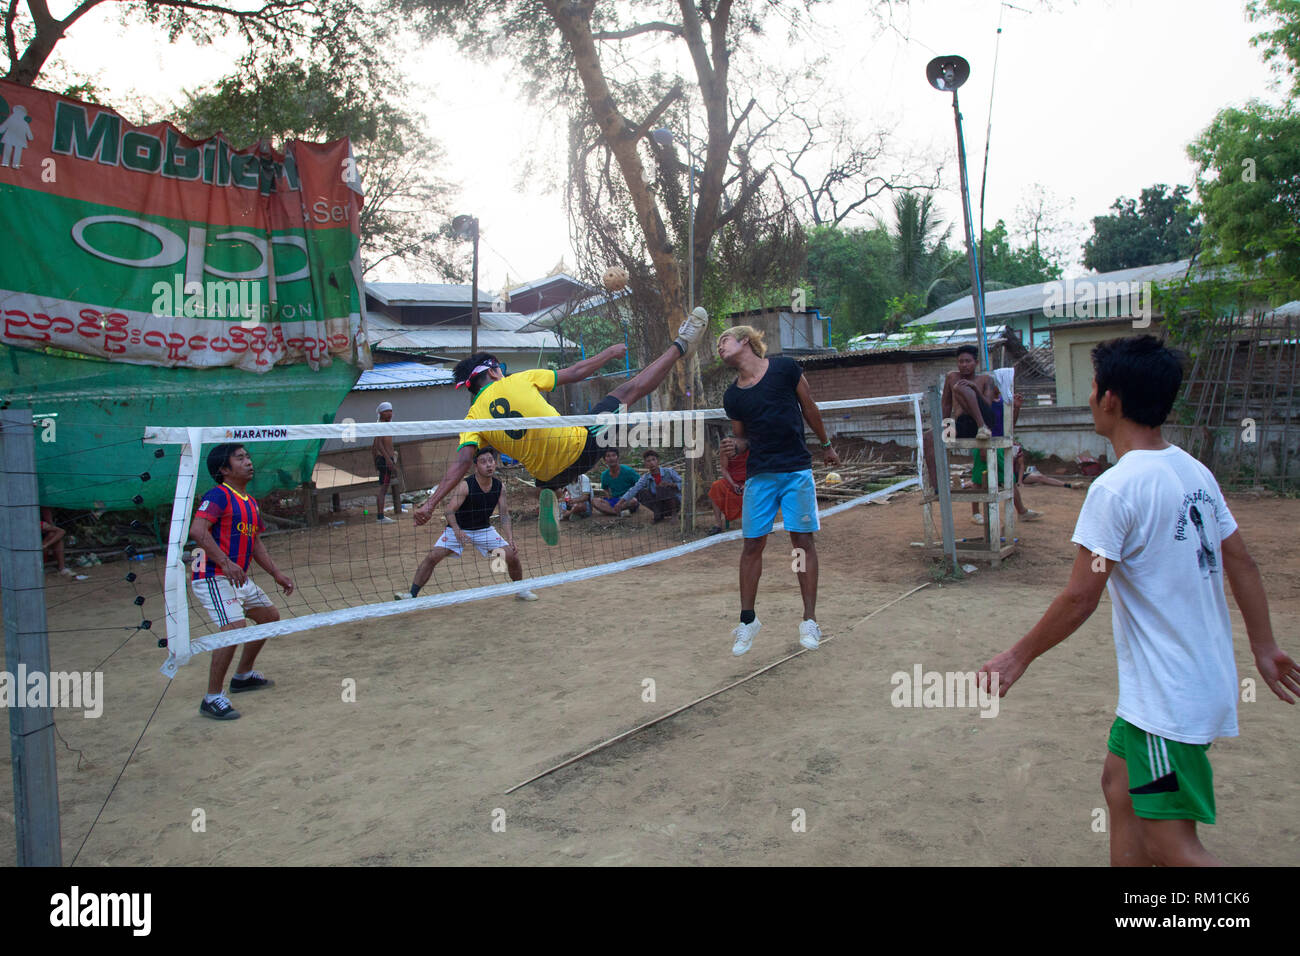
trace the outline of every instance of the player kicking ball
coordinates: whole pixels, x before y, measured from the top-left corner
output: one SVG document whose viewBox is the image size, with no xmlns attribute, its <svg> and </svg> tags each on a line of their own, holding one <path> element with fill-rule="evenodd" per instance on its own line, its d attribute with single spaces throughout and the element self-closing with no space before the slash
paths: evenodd
<svg viewBox="0 0 1300 956">
<path fill-rule="evenodd" d="M 816 619 L 816 601 L 819 569 L 814 534 L 819 528 L 816 490 L 804 428 L 805 419 L 820 441 L 826 465 L 839 464 L 800 366 L 784 356 L 766 357 L 762 333 L 748 326 L 736 326 L 719 335 L 717 350 L 724 363 L 738 372 L 736 381 L 724 392 L 723 406 L 732 423 L 733 435 L 722 441 L 722 455 L 732 457 L 748 451 L 742 513 L 743 548 L 740 564 L 740 624 L 734 630 L 733 656 L 746 654 L 761 626 L 754 610 L 766 539 L 772 530 L 778 507 L 793 548 L 803 555 L 798 577 L 803 604 L 799 643 L 810 651 L 820 647 L 821 631 Z"/>
<path fill-rule="evenodd" d="M 409 592 L 394 594 L 397 600 L 414 599 L 428 581 L 437 565 L 449 555 L 460 556 L 465 548 L 475 548 L 487 558 L 496 549 L 501 549 L 511 581 L 522 581 L 523 569 L 513 539 L 511 518 L 504 483 L 495 476 L 497 461 L 492 448 L 477 449 L 474 459 L 474 473 L 458 486 L 446 499 L 445 509 L 448 525 L 436 543 L 420 564 Z M 499 509 L 505 538 L 491 524 L 492 514 Z M 518 600 L 531 601 L 539 599 L 530 589 L 516 593 Z"/>
<path fill-rule="evenodd" d="M 454 371 L 455 387 L 467 387 L 473 401 L 465 420 L 498 421 L 494 426 L 461 433 L 456 459 L 449 465 L 434 494 L 415 510 L 416 525 L 427 523 L 439 502 L 459 486 L 472 467 L 478 449 L 490 446 L 523 463 L 539 487 L 539 532 L 546 545 L 557 544 L 556 494 L 601 459 L 606 449 L 598 439 L 605 426 L 501 430 L 510 418 L 560 416 L 542 395 L 562 385 L 580 382 L 628 351 L 625 344 L 617 344 L 590 358 L 561 370 L 533 369 L 507 376 L 505 366 L 489 353 L 478 353 L 458 363 Z M 614 413 L 623 405 L 632 405 L 658 387 L 675 364 L 695 347 L 707 326 L 708 317 L 704 308 L 696 308 L 680 326 L 678 335 L 667 351 L 596 404 L 589 414 Z"/>
<path fill-rule="evenodd" d="M 1078 545 L 1070 580 L 1039 621 L 1019 642 L 983 665 L 979 680 L 1004 695 L 1033 661 L 1075 631 L 1096 609 L 1103 587 L 1110 589 L 1120 696 L 1100 780 L 1109 810 L 1111 866 L 1183 866 L 1222 865 L 1199 841 L 1197 823 L 1214 824 L 1216 813 L 1209 749 L 1215 738 L 1236 736 L 1238 683 L 1224 583 L 1226 577 L 1242 614 L 1256 665 L 1273 693 L 1289 704 L 1300 691 L 1300 671 L 1274 640 L 1263 583 L 1213 475 L 1196 459 L 1163 439 L 1160 429 L 1179 391 L 1183 375 L 1178 356 L 1150 335 L 1105 341 L 1092 350 L 1095 375 L 1090 402 L 1096 432 L 1112 442 L 1118 462 L 1090 486 L 1071 540 Z"/>
<path fill-rule="evenodd" d="M 255 499 L 247 494 L 247 486 L 254 477 L 254 466 L 243 444 L 227 444 L 216 445 L 206 457 L 207 470 L 217 485 L 203 496 L 190 527 L 190 536 L 203 551 L 194 564 L 191 585 L 194 595 L 222 632 L 246 627 L 246 617 L 261 625 L 281 619 L 269 596 L 247 574 L 250 563 L 255 560 L 288 595 L 293 593 L 295 583 L 277 568 L 259 538 L 265 528 Z M 203 716 L 219 720 L 232 720 L 241 717 L 221 690 L 237 645 L 243 648 L 230 687 L 231 694 L 262 689 L 275 685 L 252 667 L 267 639 L 238 644 L 212 651 L 207 692 L 198 712 Z"/>
</svg>

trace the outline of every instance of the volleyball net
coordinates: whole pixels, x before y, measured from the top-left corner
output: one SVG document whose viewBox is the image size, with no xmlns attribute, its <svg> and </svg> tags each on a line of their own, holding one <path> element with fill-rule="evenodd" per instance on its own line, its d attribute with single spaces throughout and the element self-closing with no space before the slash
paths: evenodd
<svg viewBox="0 0 1300 956">
<path fill-rule="evenodd" d="M 179 459 L 165 560 L 157 570 L 164 595 L 167 658 L 160 670 L 170 678 L 196 654 L 254 640 L 528 592 L 653 564 L 741 538 L 737 496 L 729 500 L 718 449 L 732 427 L 723 409 L 634 413 L 621 409 L 615 413 L 539 418 L 501 414 L 500 419 L 145 429 L 144 441 Z M 242 444 L 255 466 L 280 444 L 312 441 L 338 447 L 315 464 L 316 485 L 279 489 L 258 499 L 264 529 L 256 536 L 273 564 L 295 584 L 286 595 L 255 562 L 247 570 L 276 606 L 281 620 L 222 631 L 200 604 L 190 582 L 208 559 L 189 534 L 200 499 L 216 486 L 206 467 L 207 454 L 218 444 Z M 922 394 L 904 394 L 817 403 L 841 463 L 827 468 L 813 447 L 819 514 L 823 518 L 921 483 Z M 438 489 L 450 465 L 470 456 L 470 467 L 421 525 L 414 520 L 414 510 Z M 382 486 L 376 472 L 386 447 L 401 463 L 398 491 Z M 526 446 L 531 450 L 521 455 L 544 477 L 540 480 L 509 453 Z M 492 514 L 483 513 L 499 483 L 500 497 Z M 486 525 L 458 536 L 449 525 L 457 525 Z M 477 446 L 461 443 L 467 432 L 477 438 Z M 420 572 L 428 571 L 424 585 L 413 589 Z"/>
</svg>

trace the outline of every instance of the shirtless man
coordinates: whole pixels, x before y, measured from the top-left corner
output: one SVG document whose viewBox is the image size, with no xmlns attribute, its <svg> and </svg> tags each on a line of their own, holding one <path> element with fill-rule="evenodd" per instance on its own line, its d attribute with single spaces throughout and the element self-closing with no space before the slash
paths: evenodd
<svg viewBox="0 0 1300 956">
<path fill-rule="evenodd" d="M 391 492 L 395 513 L 402 513 L 398 484 L 393 482 L 397 476 L 396 465 L 397 461 L 392 436 L 388 435 L 376 436 L 372 444 L 372 451 L 379 476 L 379 487 L 376 503 L 376 515 L 378 523 L 391 524 L 394 520 L 384 515 L 384 500 L 386 493 Z M 378 422 L 390 422 L 393 418 L 393 406 L 386 401 L 377 406 Z"/>
<path fill-rule="evenodd" d="M 954 409 L 958 411 L 955 422 L 957 438 L 976 438 L 985 441 L 993 436 L 993 427 L 1000 434 L 1002 430 L 1002 405 L 995 380 L 987 373 L 977 373 L 978 351 L 974 345 L 963 345 L 957 351 L 957 370 L 947 373 L 941 397 L 942 418 L 946 420 L 953 417 Z M 932 489 L 936 487 L 936 471 L 931 430 L 924 432 L 924 455 L 929 483 Z"/>
</svg>

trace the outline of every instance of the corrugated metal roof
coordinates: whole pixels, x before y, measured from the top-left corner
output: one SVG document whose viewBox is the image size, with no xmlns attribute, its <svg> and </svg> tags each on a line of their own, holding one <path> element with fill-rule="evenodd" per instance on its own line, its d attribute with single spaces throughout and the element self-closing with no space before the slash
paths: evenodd
<svg viewBox="0 0 1300 956">
<path fill-rule="evenodd" d="M 625 289 L 614 294 L 598 293 L 574 302 L 564 302 L 528 315 L 526 324 L 534 328 L 552 328 L 557 321 L 572 316 L 579 315 L 604 306 L 616 300 L 630 295 L 630 289 Z"/>
<path fill-rule="evenodd" d="M 1051 302 L 1069 313 L 1086 303 L 1096 303 L 1098 299 L 1098 284 L 1165 282 L 1182 278 L 1187 272 L 1191 260 L 1174 262 L 1065 279 L 1004 290 L 985 292 L 986 320 L 1028 314 L 1041 314 Z M 966 295 L 924 316 L 906 323 L 904 327 L 951 324 L 958 322 L 970 323 L 976 320 L 972 296 Z"/>
<path fill-rule="evenodd" d="M 372 314 L 367 317 L 368 340 L 372 348 L 419 351 L 442 349 L 453 350 L 469 350 L 471 341 L 471 329 L 466 325 L 404 326 L 383 315 Z M 477 342 L 482 349 L 505 349 L 524 350 L 576 348 L 571 342 L 561 340 L 552 331 L 524 332 L 514 330 L 527 323 L 527 318 L 514 313 L 482 313 Z"/>
<path fill-rule="evenodd" d="M 415 362 L 392 362 L 378 365 L 362 374 L 352 390 L 400 389 L 405 388 L 428 387 L 452 384 L 454 379 L 453 370 L 445 368 L 426 365 Z"/>
<path fill-rule="evenodd" d="M 366 283 L 366 291 L 383 305 L 398 306 L 471 306 L 472 300 L 470 285 L 425 283 L 379 283 Z M 480 289 L 477 293 L 481 309 L 490 308 L 494 297 Z"/>
<path fill-rule="evenodd" d="M 938 329 L 928 332 L 925 342 L 909 345 L 916 337 L 916 333 L 876 333 L 857 336 L 848 341 L 846 351 L 875 351 L 900 349 L 917 350 L 935 349 L 965 344 L 978 344 L 978 328 Z M 986 337 L 990 342 L 1004 337 L 1007 330 L 1006 325 L 998 325 L 986 329 Z"/>
</svg>

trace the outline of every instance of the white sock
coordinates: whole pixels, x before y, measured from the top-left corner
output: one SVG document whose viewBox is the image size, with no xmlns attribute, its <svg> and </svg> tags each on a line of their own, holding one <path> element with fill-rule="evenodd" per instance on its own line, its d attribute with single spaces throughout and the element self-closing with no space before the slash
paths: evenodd
<svg viewBox="0 0 1300 956">
<path fill-rule="evenodd" d="M 249 671 L 247 672 L 234 674 L 234 678 L 241 680 L 247 679 L 252 676 L 257 672 L 254 671 Z"/>
<path fill-rule="evenodd" d="M 221 693 L 214 694 L 205 694 L 204 699 L 205 703 L 212 703 L 217 700 L 225 696 Z"/>
</svg>

